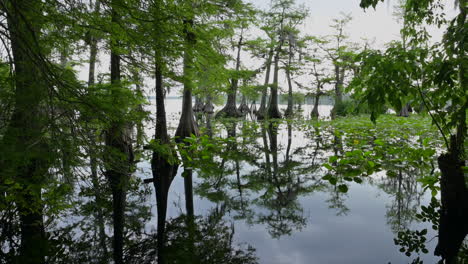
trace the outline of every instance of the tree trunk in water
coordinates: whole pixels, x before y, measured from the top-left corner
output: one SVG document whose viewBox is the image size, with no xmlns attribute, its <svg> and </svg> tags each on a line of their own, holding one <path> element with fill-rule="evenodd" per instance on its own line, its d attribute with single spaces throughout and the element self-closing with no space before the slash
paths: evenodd
<svg viewBox="0 0 468 264">
<path fill-rule="evenodd" d="M 157 245 L 158 263 L 163 264 L 167 263 L 165 248 L 166 240 L 165 225 L 166 221 L 168 197 L 168 193 L 172 182 L 177 173 L 178 165 L 175 150 L 171 145 L 171 155 L 174 159 L 170 160 L 159 152 L 154 151 L 151 161 L 153 177 L 153 182 L 156 192 L 157 212 L 158 216 L 157 229 Z M 156 61 L 156 69 L 155 73 L 156 85 L 156 122 L 155 139 L 160 144 L 170 144 L 170 140 L 167 131 L 166 115 L 164 101 L 164 94 L 162 80 L 162 74 L 159 63 L 161 62 Z"/>
<path fill-rule="evenodd" d="M 178 127 L 175 134 L 177 142 L 182 142 L 184 138 L 194 135 L 199 136 L 199 130 L 196 122 L 195 122 L 192 104 L 193 75 L 193 47 L 195 43 L 195 37 L 194 33 L 189 31 L 193 24 L 193 20 L 186 20 L 184 21 L 186 37 L 185 38 L 184 65 L 184 84 L 183 101 L 182 112 Z"/>
<path fill-rule="evenodd" d="M 206 102 L 204 106 L 203 107 L 203 112 L 208 115 L 210 115 L 214 113 L 214 106 L 212 102 L 211 96 L 209 94 L 206 98 Z"/>
<path fill-rule="evenodd" d="M 250 111 L 250 110 L 247 104 L 246 100 L 245 95 L 242 95 L 242 98 L 241 103 L 239 107 L 238 112 L 243 116 L 247 115 Z"/>
<path fill-rule="evenodd" d="M 315 119 L 319 117 L 318 107 L 319 105 L 320 96 L 320 92 L 318 92 L 315 97 L 313 110 L 312 110 L 311 114 L 311 118 L 315 118 Z"/>
<path fill-rule="evenodd" d="M 289 53 L 288 64 L 286 68 L 286 74 L 288 85 L 288 103 L 287 108 L 285 114 L 285 116 L 290 117 L 293 115 L 293 90 L 292 85 L 290 68 L 292 63 L 292 47 L 290 43 L 289 45 Z"/>
<path fill-rule="evenodd" d="M 266 172 L 269 179 L 271 176 L 271 171 L 270 154 L 270 150 L 267 139 L 267 135 L 266 128 L 265 129 L 266 124 L 264 122 L 261 126 L 261 130 L 263 142 L 263 150 L 265 154 Z"/>
<path fill-rule="evenodd" d="M 228 92 L 227 102 L 224 108 L 217 113 L 216 117 L 241 117 L 242 115 L 237 109 L 236 100 L 238 85 L 238 77 L 235 77 L 231 79 L 231 84 L 230 88 Z M 241 34 L 238 43 L 237 48 L 236 67 L 235 69 L 237 73 L 240 69 L 240 56 L 242 47 L 243 35 L 243 31 L 241 31 Z"/>
<path fill-rule="evenodd" d="M 441 256 L 447 263 L 454 263 L 456 257 L 465 237 L 468 233 L 468 192 L 465 184 L 465 180 L 462 166 L 465 166 L 465 160 L 460 160 L 458 151 L 455 151 L 440 155 L 438 161 L 441 172 L 440 189 L 441 187 L 441 206 L 439 222 L 439 239 L 438 244 L 435 250 L 435 255 Z M 455 150 L 459 147 L 453 144 L 460 144 L 452 136 L 452 145 L 451 150 Z"/>
<path fill-rule="evenodd" d="M 344 78 L 344 69 L 342 69 L 338 64 L 337 66 L 335 61 L 335 101 L 333 109 L 332 108 L 331 115 L 332 119 L 336 118 L 338 109 L 338 107 L 340 107 L 342 103 L 342 89 Z"/>
<path fill-rule="evenodd" d="M 289 163 L 290 159 L 290 153 L 292 141 L 292 126 L 291 122 L 289 122 L 287 123 L 288 135 L 288 139 L 286 151 L 285 163 Z"/>
<path fill-rule="evenodd" d="M 267 117 L 270 118 L 281 118 L 281 114 L 279 110 L 278 103 L 278 82 L 279 60 L 279 54 L 281 49 L 281 45 L 277 51 L 275 55 L 274 70 L 273 84 L 271 86 L 271 94 L 267 111 Z"/>
<path fill-rule="evenodd" d="M 267 129 L 270 142 L 270 152 L 272 156 L 273 168 L 273 172 L 271 176 L 270 174 L 270 181 L 271 179 L 275 179 L 278 175 L 278 146 L 277 142 L 278 128 L 278 123 L 270 122 L 269 121 L 268 131 Z"/>
<path fill-rule="evenodd" d="M 188 231 L 188 235 L 189 251 L 191 255 L 191 259 L 195 259 L 194 254 L 195 256 L 195 229 L 196 231 L 195 222 L 194 208 L 193 197 L 193 184 L 192 173 L 193 173 L 192 169 L 184 168 L 182 175 L 184 180 L 185 203 L 187 216 L 186 223 Z"/>
<path fill-rule="evenodd" d="M 44 230 L 43 211 L 43 203 L 41 195 L 42 188 L 51 162 L 50 148 L 43 135 L 47 127 L 45 110 L 41 105 L 47 97 L 48 89 L 41 71 L 41 66 L 45 68 L 41 48 L 36 41 L 40 39 L 42 1 L 36 0 L 19 0 L 15 1 L 4 1 L 1 12 L 6 14 L 14 69 L 15 101 L 15 107 L 6 131 L 0 144 L 0 173 L 2 180 L 9 179 L 20 185 L 20 189 L 13 193 L 17 207 L 17 212 L 20 217 L 20 242 L 19 255 L 16 260 L 18 264 L 40 264 L 45 263 L 48 245 Z"/>
<path fill-rule="evenodd" d="M 268 58 L 266 62 L 266 72 L 265 76 L 264 87 L 262 91 L 262 95 L 260 104 L 259 108 L 257 112 L 257 119 L 260 120 L 264 119 L 266 116 L 266 102 L 268 90 L 269 80 L 270 79 L 271 65 L 274 52 L 273 48 L 271 48 L 269 54 L 268 53 Z"/>
<path fill-rule="evenodd" d="M 111 123 L 105 134 L 105 143 L 108 150 L 105 157 L 106 170 L 105 174 L 109 181 L 112 190 L 113 222 L 114 235 L 113 240 L 113 256 L 115 264 L 123 264 L 124 224 L 124 215 L 126 199 L 126 191 L 128 183 L 128 179 L 130 175 L 133 164 L 133 150 L 131 140 L 131 126 L 124 120 L 119 120 Z M 116 52 L 118 43 L 111 42 L 111 60 L 110 64 L 111 70 L 111 85 L 120 85 L 120 55 Z M 112 0 L 111 5 L 112 23 L 118 24 L 120 18 L 116 10 L 118 0 Z M 110 97 L 118 96 L 112 92 Z"/>
<path fill-rule="evenodd" d="M 193 110 L 195 113 L 203 111 L 203 103 L 200 97 L 199 96 L 195 96 L 195 104 L 193 108 Z"/>
<path fill-rule="evenodd" d="M 408 117 L 409 115 L 410 104 L 408 103 L 406 103 L 399 112 L 398 115 L 398 116 L 403 117 Z"/>
<path fill-rule="evenodd" d="M 468 190 L 466 184 L 466 177 L 462 167 L 467 166 L 465 158 L 465 140 L 467 132 L 466 119 L 466 110 L 468 106 L 467 101 L 459 110 L 458 123 L 456 131 L 456 135 L 451 136 L 450 142 L 449 153 L 443 154 L 438 158 L 438 162 L 441 173 L 440 183 L 441 193 L 441 206 L 439 222 L 439 239 L 438 244 L 435 250 L 435 254 L 440 256 L 448 263 L 456 263 L 456 257 L 465 237 L 468 233 Z M 457 17 L 456 30 L 459 30 L 462 37 L 458 40 L 458 57 L 459 61 L 458 78 L 461 92 L 467 87 L 466 67 L 467 63 L 466 52 L 466 43 L 467 29 L 465 24 L 467 13 L 467 0 L 459 0 L 458 3 L 460 12 Z"/>
</svg>

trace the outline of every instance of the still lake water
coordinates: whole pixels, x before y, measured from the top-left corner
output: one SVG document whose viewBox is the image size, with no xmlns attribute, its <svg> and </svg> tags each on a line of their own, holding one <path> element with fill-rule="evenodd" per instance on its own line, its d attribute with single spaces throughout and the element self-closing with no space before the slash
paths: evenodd
<svg viewBox="0 0 468 264">
<path fill-rule="evenodd" d="M 408 263 L 412 260 L 399 252 L 393 240 L 396 236 L 395 230 L 401 225 L 417 229 L 427 228 L 431 230 L 428 225 L 413 221 L 414 210 L 418 210 L 420 205 L 427 205 L 430 200 L 430 193 L 424 193 L 413 177 L 407 175 L 403 182 L 388 178 L 384 172 L 376 173 L 360 184 L 350 182 L 348 192 L 344 194 L 320 178 L 326 173 L 321 163 L 327 162 L 333 151 L 330 146 L 319 146 L 317 135 L 295 122 L 290 127 L 285 122 L 278 124 L 277 151 L 274 156 L 271 151 L 265 154 L 264 138 L 271 147 L 271 135 L 267 133 L 262 140 L 260 127 L 245 125 L 258 132 L 259 137 L 242 144 L 242 139 L 237 140 L 239 152 L 254 156 L 253 158 L 237 157 L 238 162 L 227 159 L 220 162 L 222 168 L 226 168 L 223 177 L 227 177 L 228 183 L 215 190 L 209 190 L 212 186 L 205 184 L 212 175 L 199 176 L 196 169 L 193 174 L 195 195 L 194 199 L 195 215 L 206 215 L 214 208 L 219 208 L 221 203 L 227 209 L 224 218 L 234 226 L 234 241 L 238 243 L 247 243 L 256 249 L 256 255 L 262 264 L 303 263 L 331 264 L 346 263 L 375 264 L 380 263 Z M 179 167 L 178 173 L 171 186 L 169 193 L 168 218 L 177 217 L 184 211 L 184 183 L 181 175 L 183 168 Z M 169 129 L 169 134 L 173 137 L 180 115 L 181 99 L 167 99 L 166 106 Z M 146 226 L 147 230 L 156 230 L 156 212 L 154 188 L 146 201 L 151 204 L 152 219 Z M 436 263 L 437 259 L 432 254 L 436 243 L 436 238 L 427 244 L 429 253 L 420 257 L 426 263 Z M 151 178 L 151 168 L 148 162 L 139 163 L 138 178 Z M 261 182 L 252 187 L 255 177 L 262 178 L 268 169 L 273 171 L 274 178 L 279 180 L 268 183 Z M 227 133 L 224 125 L 213 123 L 216 133 L 226 137 Z M 319 111 L 322 116 L 330 115 L 331 105 L 321 105 Z M 242 138 L 242 124 L 237 124 L 236 133 L 237 138 Z M 223 193 L 222 199 L 214 199 L 206 193 Z M 302 106 L 305 117 L 311 112 L 311 105 Z M 154 123 L 146 131 L 150 139 L 153 135 Z M 398 192 L 398 187 L 413 186 L 402 191 L 410 194 Z M 147 108 L 154 113 L 154 102 Z M 320 138 L 326 143 L 326 131 Z M 436 235 L 429 233 L 429 239 Z M 266 165 L 266 156 L 270 161 Z"/>
</svg>

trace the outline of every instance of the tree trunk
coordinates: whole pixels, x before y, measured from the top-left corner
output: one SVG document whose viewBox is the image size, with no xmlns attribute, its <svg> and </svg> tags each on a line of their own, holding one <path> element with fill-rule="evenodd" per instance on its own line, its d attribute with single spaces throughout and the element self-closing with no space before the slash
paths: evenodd
<svg viewBox="0 0 468 264">
<path fill-rule="evenodd" d="M 293 57 L 292 51 L 292 47 L 290 42 L 289 48 L 289 52 L 288 56 L 289 56 L 288 60 L 288 64 L 286 68 L 286 76 L 288 84 L 288 103 L 287 108 L 285 114 L 285 116 L 290 117 L 293 115 L 293 91 L 291 77 L 291 69 L 290 69 L 292 62 L 292 55 Z"/>
<path fill-rule="evenodd" d="M 262 92 L 262 95 L 260 104 L 259 108 L 257 112 L 257 119 L 260 120 L 264 119 L 266 116 L 266 102 L 268 90 L 270 76 L 272 59 L 273 58 L 274 50 L 272 47 L 269 52 L 267 61 L 266 62 L 266 71 L 264 85 Z"/>
<path fill-rule="evenodd" d="M 91 175 L 91 179 L 93 187 L 95 199 L 96 207 L 96 222 L 98 230 L 99 238 L 99 245 L 103 251 L 101 258 L 100 263 L 108 263 L 108 258 L 107 260 L 108 255 L 106 239 L 104 215 L 102 208 L 104 206 L 102 197 L 101 192 L 101 187 L 99 183 L 98 165 L 97 156 L 97 149 L 98 143 L 95 134 L 96 130 L 92 128 L 89 133 L 88 137 L 90 141 L 89 150 Z M 92 34 L 91 34 L 89 43 L 90 47 L 89 68 L 88 83 L 88 87 L 94 86 L 95 82 L 95 68 L 98 50 L 97 45 L 98 41 L 96 37 Z M 94 8 L 94 13 L 97 14 L 100 12 L 100 1 L 96 1 Z"/>
<path fill-rule="evenodd" d="M 451 136 L 450 143 L 449 152 L 441 155 L 438 159 L 439 167 L 441 171 L 440 185 L 441 191 L 441 206 L 439 222 L 439 239 L 438 244 L 435 250 L 435 254 L 441 256 L 446 263 L 456 263 L 456 257 L 465 237 L 468 233 L 468 190 L 466 184 L 466 176 L 463 170 L 463 166 L 467 166 L 465 158 L 465 140 L 467 132 L 466 119 L 466 111 L 468 104 L 466 102 L 459 110 L 458 123 L 456 131 L 456 135 Z M 458 42 L 458 56 L 459 62 L 458 77 L 460 90 L 466 89 L 467 85 L 466 68 L 467 59 L 466 56 L 466 33 L 467 0 L 458 0 L 460 12 L 456 19 L 457 23 L 456 27 L 460 32 L 461 37 Z"/>
<path fill-rule="evenodd" d="M 271 94 L 267 111 L 267 117 L 270 118 L 281 118 L 281 114 L 279 110 L 278 103 L 278 80 L 279 62 L 279 58 L 281 49 L 281 45 L 280 45 L 277 50 L 275 55 L 274 68 L 274 72 L 273 83 L 271 86 Z"/>
<path fill-rule="evenodd" d="M 271 176 L 271 169 L 270 154 L 270 150 L 267 139 L 266 124 L 264 123 L 262 124 L 261 125 L 261 130 L 263 142 L 263 150 L 265 155 L 265 159 L 266 169 L 268 180 Z"/>
<path fill-rule="evenodd" d="M 441 206 L 439 222 L 439 239 L 438 244 L 435 250 L 435 255 L 440 256 L 449 264 L 454 262 L 465 237 L 468 233 L 468 192 L 465 183 L 464 174 L 462 168 L 465 164 L 464 160 L 460 160 L 457 151 L 444 154 L 438 157 L 438 162 L 441 173 L 440 187 L 441 189 Z M 457 144 L 453 136 L 452 143 Z M 454 146 L 450 149 L 457 149 L 458 147 Z"/>
<path fill-rule="evenodd" d="M 319 110 L 318 112 L 319 102 L 321 93 L 318 89 L 318 91 L 315 97 L 313 110 L 312 110 L 311 114 L 311 118 L 318 118 L 319 116 Z"/>
<path fill-rule="evenodd" d="M 243 116 L 247 115 L 250 111 L 250 110 L 247 104 L 246 100 L 245 95 L 242 95 L 242 98 L 241 103 L 239 107 L 238 112 Z"/>
<path fill-rule="evenodd" d="M 333 120 L 337 115 L 338 107 L 340 107 L 342 103 L 342 89 L 344 78 L 344 68 L 340 67 L 337 63 L 338 62 L 334 62 L 335 66 L 335 101 L 334 106 L 331 112 L 331 116 Z"/>
<path fill-rule="evenodd" d="M 158 56 L 156 56 L 156 69 L 155 73 L 156 85 L 156 119 L 155 140 L 162 145 L 164 144 L 169 145 L 171 152 L 169 158 L 163 155 L 159 152 L 154 151 L 151 161 L 153 177 L 153 182 L 156 192 L 157 212 L 158 216 L 157 229 L 157 245 L 158 263 L 163 264 L 167 263 L 167 259 L 165 249 L 166 236 L 165 229 L 166 217 L 167 213 L 168 193 L 172 182 L 177 173 L 178 165 L 175 150 L 170 144 L 170 140 L 167 131 L 166 115 L 165 111 L 163 86 L 162 79 L 162 74 Z"/>
<path fill-rule="evenodd" d="M 403 117 L 408 117 L 409 115 L 410 104 L 408 103 L 406 103 L 399 112 L 398 115 L 398 116 Z"/>
<path fill-rule="evenodd" d="M 106 153 L 105 160 L 106 169 L 105 174 L 109 181 L 112 190 L 113 222 L 114 235 L 113 240 L 113 256 L 115 264 L 123 264 L 124 224 L 124 214 L 126 199 L 126 191 L 128 183 L 128 179 L 130 175 L 133 164 L 133 150 L 131 140 L 131 126 L 124 120 L 118 120 L 111 123 L 105 134 L 105 142 L 108 152 Z M 111 41 L 111 60 L 110 64 L 111 70 L 111 85 L 120 85 L 120 57 L 117 52 L 118 48 L 118 43 Z M 112 24 L 119 24 L 120 17 L 116 10 L 119 0 L 112 0 L 111 5 Z M 111 97 L 114 98 L 118 95 L 111 92 Z M 110 37 L 116 37 L 112 33 Z"/>
<path fill-rule="evenodd" d="M 193 52 L 195 41 L 195 36 L 193 32 L 190 32 L 190 28 L 192 28 L 193 24 L 193 20 L 189 19 L 184 21 L 185 29 L 185 39 L 184 62 L 184 82 L 183 101 L 182 112 L 178 127 L 175 134 L 177 142 L 181 142 L 184 138 L 189 137 L 193 134 L 194 135 L 198 136 L 199 132 L 197 124 L 195 121 L 194 116 L 192 105 L 193 74 Z"/>
<path fill-rule="evenodd" d="M 231 85 L 229 90 L 228 93 L 227 101 L 225 107 L 217 113 L 216 117 L 241 117 L 242 115 L 237 109 L 236 100 L 238 85 L 238 77 L 236 76 L 231 79 Z M 239 40 L 237 46 L 237 51 L 236 64 L 235 71 L 236 69 L 236 74 L 239 72 L 240 68 L 240 56 L 242 48 L 243 34 L 243 30 L 241 30 L 241 32 Z"/>
<path fill-rule="evenodd" d="M 5 1 L 1 8 L 2 13 L 6 14 L 12 54 L 12 63 L 14 67 L 15 107 L 0 145 L 0 174 L 3 180 L 9 179 L 18 184 L 19 188 L 13 193 L 17 207 L 17 212 L 20 217 L 20 245 L 17 263 L 28 264 L 39 264 L 44 263 L 48 245 L 44 230 L 43 211 L 43 204 L 41 193 L 51 161 L 51 157 L 49 145 L 44 134 L 47 127 L 47 121 L 46 110 L 42 105 L 47 96 L 48 91 L 41 69 L 46 62 L 42 60 L 42 50 L 37 41 L 41 30 L 41 19 L 42 1 L 36 0 L 19 0 L 15 1 Z"/>
</svg>

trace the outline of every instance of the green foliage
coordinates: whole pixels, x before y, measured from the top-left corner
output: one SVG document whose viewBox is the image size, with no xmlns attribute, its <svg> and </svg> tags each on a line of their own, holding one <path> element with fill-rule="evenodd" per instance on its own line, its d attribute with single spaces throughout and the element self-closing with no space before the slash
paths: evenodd
<svg viewBox="0 0 468 264">
<path fill-rule="evenodd" d="M 322 179 L 327 181 L 334 185 L 340 185 L 349 182 L 361 183 L 364 179 L 378 171 L 385 170 L 390 177 L 396 177 L 397 171 L 401 169 L 401 164 L 415 168 L 421 168 L 431 167 L 435 159 L 435 147 L 441 142 L 427 118 L 415 117 L 408 119 L 403 119 L 384 114 L 381 121 L 375 125 L 365 120 L 366 116 L 341 118 L 333 121 L 336 153 L 328 158 L 328 162 L 322 165 L 328 172 Z M 432 174 L 424 177 L 419 180 L 427 183 L 437 181 L 437 174 Z M 433 184 L 424 187 L 436 192 L 438 187 Z M 411 143 L 415 138 L 420 144 Z M 342 186 L 339 191 L 348 191 Z"/>
<path fill-rule="evenodd" d="M 417 254 L 421 252 L 425 254 L 429 252 L 425 246 L 426 239 L 425 235 L 427 234 L 427 229 L 424 229 L 420 231 L 412 231 L 408 230 L 404 231 L 398 233 L 398 238 L 394 239 L 394 244 L 401 247 L 399 252 L 404 252 L 406 256 L 410 257 L 413 252 Z"/>
</svg>

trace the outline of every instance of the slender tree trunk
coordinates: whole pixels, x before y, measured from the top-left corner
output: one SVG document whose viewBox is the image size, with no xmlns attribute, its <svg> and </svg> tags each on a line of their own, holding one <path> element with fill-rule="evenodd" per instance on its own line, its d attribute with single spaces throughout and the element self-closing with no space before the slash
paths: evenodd
<svg viewBox="0 0 468 264">
<path fill-rule="evenodd" d="M 236 100 L 238 85 L 238 77 L 236 76 L 231 79 L 231 85 L 229 90 L 228 93 L 227 101 L 225 107 L 217 113 L 216 117 L 239 117 L 243 115 L 237 110 Z M 242 48 L 243 34 L 243 30 L 241 30 L 241 32 L 239 40 L 237 46 L 237 51 L 236 64 L 235 69 L 237 73 L 240 69 L 240 56 Z"/>
<path fill-rule="evenodd" d="M 144 129 L 144 125 L 142 121 L 138 121 L 135 125 L 136 131 L 136 151 L 140 152 L 144 141 L 144 135 L 145 137 Z M 139 96 L 143 97 L 143 91 L 141 86 L 142 80 L 142 78 L 140 74 L 136 69 L 132 69 L 131 72 L 133 80 L 135 84 L 136 91 L 138 95 Z M 143 114 L 144 112 L 143 106 L 142 104 L 138 104 L 135 108 L 136 112 Z"/>
<path fill-rule="evenodd" d="M 158 220 L 157 225 L 158 229 L 157 234 L 157 241 L 158 263 L 163 264 L 167 263 L 167 259 L 165 250 L 166 242 L 166 236 L 165 227 L 167 211 L 168 193 L 172 182 L 177 172 L 178 166 L 175 149 L 170 145 L 172 161 L 170 160 L 159 152 L 154 151 L 151 162 L 153 177 L 153 181 L 156 192 L 156 196 Z M 156 68 L 155 72 L 156 86 L 156 122 L 155 139 L 160 144 L 170 144 L 170 140 L 167 131 L 166 115 L 165 111 L 163 86 L 162 79 L 162 74 L 160 64 L 160 58 L 157 54 L 156 59 Z"/>
<path fill-rule="evenodd" d="M 113 242 L 113 256 L 115 264 L 123 264 L 124 228 L 125 221 L 124 216 L 126 197 L 126 191 L 133 164 L 133 150 L 131 140 L 131 126 L 124 120 L 118 120 L 111 123 L 105 134 L 105 143 L 108 150 L 106 154 L 106 170 L 105 174 L 109 181 L 112 190 L 113 220 L 114 233 Z M 120 65 L 120 57 L 117 52 L 118 48 L 118 44 L 115 39 L 111 41 L 111 60 L 110 65 L 111 71 L 110 75 L 112 85 L 116 86 L 120 85 L 121 72 Z M 120 17 L 116 9 L 119 0 L 113 0 L 111 3 L 111 9 L 112 23 L 116 25 L 120 22 Z M 114 99 L 117 95 L 112 92 L 110 96 Z M 113 33 L 111 37 L 116 37 Z"/>
<path fill-rule="evenodd" d="M 270 49 L 266 63 L 266 71 L 264 85 L 262 92 L 262 95 L 260 104 L 259 108 L 257 112 L 257 119 L 260 120 L 264 119 L 266 116 L 266 108 L 267 110 L 266 103 L 269 83 L 271 68 L 272 61 L 274 53 L 274 49 L 270 47 Z"/>
<path fill-rule="evenodd" d="M 319 116 L 319 112 L 318 110 L 320 97 L 321 93 L 318 87 L 317 92 L 317 93 L 314 99 L 314 105 L 313 109 L 311 113 L 311 117 L 314 118 L 318 118 Z"/>
<path fill-rule="evenodd" d="M 271 94 L 267 111 L 267 114 L 268 118 L 281 118 L 281 114 L 279 110 L 278 101 L 278 82 L 279 60 L 281 48 L 281 45 L 279 45 L 276 52 L 274 62 L 274 70 L 273 83 L 271 86 Z"/>
<path fill-rule="evenodd" d="M 108 262 L 108 257 L 107 242 L 106 244 L 107 237 L 105 231 L 105 225 L 104 214 L 102 208 L 104 206 L 101 191 L 101 187 L 99 181 L 98 166 L 97 155 L 97 151 L 98 141 L 95 135 L 96 131 L 94 128 L 91 128 L 89 135 L 90 142 L 89 149 L 91 177 L 94 193 L 96 205 L 96 219 L 99 236 L 99 245 L 103 252 L 102 254 L 100 263 L 104 264 L 104 263 Z M 90 47 L 89 65 L 88 86 L 89 88 L 95 84 L 95 71 L 98 48 L 97 49 L 98 39 L 92 34 L 91 34 L 89 43 Z M 100 1 L 96 1 L 94 8 L 94 13 L 99 15 L 100 9 Z"/>
<path fill-rule="evenodd" d="M 289 163 L 290 159 L 290 153 L 292 142 L 292 125 L 289 121 L 287 124 L 288 134 L 288 140 L 287 144 L 286 153 L 285 162 L 288 163 Z"/>
<path fill-rule="evenodd" d="M 48 92 L 41 69 L 45 63 L 40 45 L 38 41 L 41 30 L 42 1 L 36 0 L 12 0 L 3 2 L 1 9 L 2 13 L 6 14 L 12 54 L 12 63 L 14 67 L 15 107 L 6 131 L 0 143 L 0 175 L 3 180 L 9 179 L 18 184 L 19 188 L 13 193 L 17 207 L 17 212 L 20 217 L 20 243 L 19 254 L 15 263 L 28 264 L 44 264 L 48 245 L 44 230 L 42 190 L 50 164 L 52 156 L 49 145 L 44 134 L 47 128 L 47 116 L 43 104 Z"/>
<path fill-rule="evenodd" d="M 184 82 L 183 101 L 182 112 L 178 127 L 175 134 L 177 142 L 181 142 L 184 138 L 189 137 L 193 134 L 193 135 L 199 136 L 199 130 L 196 122 L 195 122 L 192 104 L 193 74 L 194 76 L 193 67 L 193 52 L 195 41 L 195 34 L 190 31 L 193 24 L 193 20 L 189 19 L 184 21 L 185 29 L 185 39 L 184 62 Z"/>
<path fill-rule="evenodd" d="M 266 172 L 267 172 L 268 180 L 271 176 L 271 169 L 270 154 L 270 150 L 267 139 L 267 135 L 266 128 L 265 129 L 266 124 L 264 122 L 261 126 L 261 130 L 263 142 L 263 150 L 265 154 Z"/>
<path fill-rule="evenodd" d="M 285 114 L 286 116 L 291 117 L 293 114 L 293 92 L 291 76 L 291 69 L 292 59 L 293 53 L 291 43 L 289 46 L 288 63 L 286 69 L 286 76 L 288 84 L 288 105 Z"/>
<path fill-rule="evenodd" d="M 279 124 L 273 122 L 269 122 L 268 131 L 269 138 L 270 142 L 270 152 L 272 156 L 273 168 L 273 172 L 270 179 L 277 179 L 278 175 L 278 146 L 277 141 L 278 129 L 277 125 Z"/>
<path fill-rule="evenodd" d="M 332 110 L 332 119 L 334 119 L 337 115 L 338 107 L 340 107 L 342 103 L 342 89 L 344 78 L 345 77 L 340 75 L 344 74 L 344 69 L 338 65 L 337 66 L 337 62 L 334 62 L 335 66 L 335 101 L 334 106 Z"/>
</svg>

